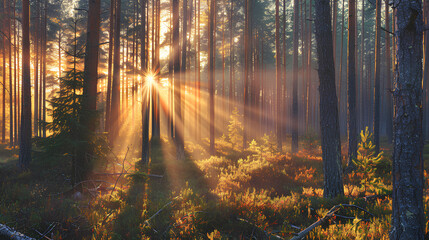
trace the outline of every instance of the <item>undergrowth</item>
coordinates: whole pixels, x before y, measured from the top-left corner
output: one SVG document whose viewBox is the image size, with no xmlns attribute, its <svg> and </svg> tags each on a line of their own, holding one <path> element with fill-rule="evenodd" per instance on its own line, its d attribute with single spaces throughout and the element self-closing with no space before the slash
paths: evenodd
<svg viewBox="0 0 429 240">
<path fill-rule="evenodd" d="M 297 233 L 324 216 L 333 205 L 349 204 L 358 206 L 372 214 L 353 208 L 342 208 L 329 223 L 318 227 L 309 234 L 306 239 L 388 239 L 392 204 L 390 195 L 389 158 L 386 154 L 374 155 L 370 134 L 362 131 L 358 157 L 355 161 L 357 167 L 355 171 L 345 176 L 345 196 L 333 199 L 323 199 L 323 175 L 320 148 L 311 146 L 295 155 L 279 154 L 276 150 L 272 136 L 266 135 L 250 142 L 249 147 L 240 152 L 239 137 L 225 136 L 217 142 L 218 155 L 209 157 L 201 145 L 190 143 L 186 144 L 187 158 L 181 162 L 174 159 L 175 147 L 166 139 L 161 139 L 152 144 L 151 162 L 147 165 L 138 165 L 138 159 L 123 156 L 111 157 L 109 164 L 97 170 L 118 173 L 104 176 L 94 174 L 89 181 L 76 188 L 71 187 L 67 177 L 58 172 L 46 178 L 47 171 L 33 171 L 20 173 L 13 164 L 2 165 L 0 169 L 1 186 L 0 191 L 0 222 L 15 228 L 32 237 L 41 238 L 39 232 L 53 239 L 290 239 Z M 425 192 L 424 202 L 426 218 L 429 217 L 429 195 Z M 126 159 L 126 171 L 121 171 L 122 158 Z M 426 180 L 429 184 L 428 175 L 425 171 Z M 367 197 L 376 194 L 380 196 Z"/>
</svg>

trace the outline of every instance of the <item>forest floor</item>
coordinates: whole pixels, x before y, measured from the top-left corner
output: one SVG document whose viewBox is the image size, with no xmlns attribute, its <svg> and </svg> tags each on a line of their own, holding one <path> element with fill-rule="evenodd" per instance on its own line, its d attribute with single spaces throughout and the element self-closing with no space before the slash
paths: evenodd
<svg viewBox="0 0 429 240">
<path fill-rule="evenodd" d="M 208 149 L 208 140 L 203 140 L 200 144 L 186 143 L 187 158 L 181 162 L 175 160 L 175 148 L 166 138 L 152 142 L 151 161 L 145 166 L 138 162 L 138 151 L 128 150 L 116 155 L 110 153 L 109 160 L 97 166 L 88 180 L 72 187 L 69 174 L 64 168 L 69 164 L 61 162 L 54 163 L 48 167 L 44 163 L 32 162 L 31 171 L 21 173 L 17 167 L 17 150 L 8 148 L 3 144 L 0 148 L 0 222 L 37 239 L 252 239 L 290 239 L 299 232 L 320 219 L 335 205 L 342 204 L 334 217 L 309 233 L 306 239 L 388 239 L 391 215 L 390 146 L 383 147 L 384 153 L 376 164 L 366 162 L 374 170 L 369 173 L 359 169 L 344 176 L 344 186 L 345 196 L 329 200 L 323 198 L 323 172 L 320 146 L 316 141 L 306 138 L 300 143 L 301 151 L 295 155 L 276 153 L 273 139 L 267 136 L 253 142 L 247 150 L 241 151 L 225 137 L 219 139 L 216 146 L 218 153 L 211 158 L 204 149 Z M 429 193 L 425 191 L 424 203 L 426 220 L 429 216 Z M 429 144 L 424 148 L 425 166 L 429 166 Z M 374 159 L 369 149 L 362 149 L 362 153 L 369 159 Z M 343 157 L 347 148 L 343 143 Z M 425 171 L 426 182 L 428 176 Z"/>
</svg>

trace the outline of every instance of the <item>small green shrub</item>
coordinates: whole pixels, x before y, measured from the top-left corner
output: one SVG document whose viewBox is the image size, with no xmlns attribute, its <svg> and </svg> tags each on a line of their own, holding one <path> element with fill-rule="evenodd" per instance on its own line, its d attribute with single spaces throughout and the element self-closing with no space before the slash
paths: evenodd
<svg viewBox="0 0 429 240">
<path fill-rule="evenodd" d="M 382 151 L 376 154 L 375 150 L 375 146 L 372 141 L 372 135 L 369 131 L 367 126 L 365 131 L 361 131 L 361 141 L 358 145 L 358 152 L 357 158 L 353 161 L 356 166 L 356 171 L 361 177 L 360 183 L 365 192 L 368 192 L 374 194 L 383 194 L 387 193 L 387 186 L 383 182 L 382 178 L 376 174 L 378 168 L 383 162 L 383 153 Z"/>
</svg>

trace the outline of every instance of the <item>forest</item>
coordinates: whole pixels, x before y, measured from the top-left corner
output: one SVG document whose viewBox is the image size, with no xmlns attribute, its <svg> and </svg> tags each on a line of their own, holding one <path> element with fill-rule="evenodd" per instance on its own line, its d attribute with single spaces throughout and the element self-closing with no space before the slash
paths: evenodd
<svg viewBox="0 0 429 240">
<path fill-rule="evenodd" d="M 429 239 L 429 142 L 424 139 L 429 133 L 429 41 L 429 0 L 115 0 L 0 0 L 0 239 L 28 240 L 33 239 L 288 239 L 367 239 L 418 240 Z"/>
</svg>

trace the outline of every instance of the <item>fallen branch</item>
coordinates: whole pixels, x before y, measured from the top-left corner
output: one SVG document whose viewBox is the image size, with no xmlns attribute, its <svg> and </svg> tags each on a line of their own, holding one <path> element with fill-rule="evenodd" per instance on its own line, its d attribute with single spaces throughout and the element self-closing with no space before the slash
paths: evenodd
<svg viewBox="0 0 429 240">
<path fill-rule="evenodd" d="M 299 234 L 291 239 L 292 240 L 300 240 L 303 238 L 315 228 L 326 222 L 333 217 L 336 212 L 340 210 L 341 206 L 342 205 L 335 205 L 335 206 L 331 208 L 325 216 L 314 223 L 307 228 L 302 231 L 298 233 Z"/>
<path fill-rule="evenodd" d="M 27 236 L 15 230 L 14 229 L 2 224 L 0 224 L 0 239 L 4 239 L 19 240 L 34 240 L 36 239 Z"/>
<path fill-rule="evenodd" d="M 148 219 L 144 221 L 144 223 L 149 225 L 150 227 L 150 222 L 149 224 L 150 220 L 151 220 L 160 213 L 167 207 L 172 204 L 172 201 L 171 201 L 166 204 L 153 215 Z"/>
<path fill-rule="evenodd" d="M 341 205 L 336 205 L 331 208 L 325 216 L 314 223 L 302 231 L 298 233 L 299 234 L 291 239 L 292 240 L 300 240 L 303 238 L 310 232 L 315 228 L 325 223 L 333 217 L 335 216 L 340 218 L 349 219 L 356 219 L 353 217 L 349 217 L 341 215 L 336 214 L 340 209 L 346 207 L 355 208 L 360 210 L 374 217 L 374 216 L 375 215 L 368 211 L 363 208 L 356 205 L 348 204 L 339 204 Z M 369 221 L 369 219 L 361 219 L 361 221 Z"/>
<path fill-rule="evenodd" d="M 116 180 L 116 181 L 110 195 L 109 200 L 111 199 L 113 193 L 116 188 L 118 182 L 121 177 L 124 173 L 125 163 L 129 150 L 129 146 L 127 149 L 127 151 L 124 157 L 122 165 L 122 169 L 121 173 Z"/>
<path fill-rule="evenodd" d="M 269 239 L 277 239 L 282 240 L 284 239 L 279 236 L 272 233 L 270 233 L 258 227 L 256 224 L 252 223 L 245 219 L 241 218 L 237 218 L 239 217 L 235 218 L 240 221 L 244 222 L 250 225 L 255 229 L 257 229 L 264 233 Z M 253 236 L 253 233 L 252 234 Z"/>
</svg>

